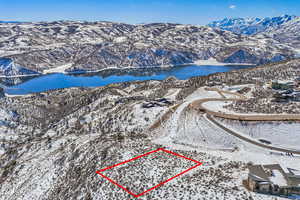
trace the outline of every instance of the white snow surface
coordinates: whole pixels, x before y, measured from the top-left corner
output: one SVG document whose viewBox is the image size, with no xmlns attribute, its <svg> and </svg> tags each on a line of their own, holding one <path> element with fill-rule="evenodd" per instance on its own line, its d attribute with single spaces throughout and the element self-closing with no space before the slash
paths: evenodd
<svg viewBox="0 0 300 200">
<path fill-rule="evenodd" d="M 220 62 L 213 58 L 209 58 L 208 60 L 198 60 L 194 62 L 194 64 L 202 66 L 200 65 L 208 65 L 217 66 L 232 65 L 253 65 L 255 64 L 245 63 L 224 63 Z"/>
<path fill-rule="evenodd" d="M 270 181 L 279 186 L 287 186 L 287 182 L 285 178 L 282 173 L 278 170 L 272 170 L 272 176 L 270 177 Z"/>
<path fill-rule="evenodd" d="M 51 73 L 64 73 L 66 69 L 70 68 L 72 65 L 72 63 L 67 63 L 69 64 L 66 64 L 56 67 L 44 70 L 43 72 L 44 74 Z"/>
</svg>

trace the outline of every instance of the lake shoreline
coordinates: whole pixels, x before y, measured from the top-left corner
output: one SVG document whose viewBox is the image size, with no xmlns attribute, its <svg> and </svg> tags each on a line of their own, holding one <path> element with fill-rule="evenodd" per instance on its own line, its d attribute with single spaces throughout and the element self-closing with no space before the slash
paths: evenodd
<svg viewBox="0 0 300 200">
<path fill-rule="evenodd" d="M 69 75 L 76 74 L 86 74 L 102 72 L 113 70 L 121 70 L 119 71 L 126 70 L 137 70 L 144 69 L 148 70 L 155 69 L 168 69 L 176 67 L 193 65 L 204 66 L 252 66 L 256 66 L 255 64 L 247 63 L 223 63 L 219 62 L 214 59 L 211 59 L 207 60 L 199 60 L 195 61 L 192 63 L 187 63 L 176 65 L 167 65 L 147 66 L 135 67 L 131 66 L 127 67 L 109 67 L 97 70 L 83 70 L 73 71 L 67 72 L 69 71 L 54 70 L 57 68 L 61 69 L 64 66 L 60 66 L 46 70 L 45 69 L 42 73 L 32 74 L 17 75 L 11 76 L 0 76 L 0 78 L 8 78 L 6 79 L 13 78 L 20 78 L 27 77 L 40 76 L 60 73 Z M 69 65 L 71 64 L 67 64 L 65 65 Z"/>
<path fill-rule="evenodd" d="M 130 68 L 112 68 L 94 71 L 81 71 L 69 73 L 56 73 L 42 74 L 39 76 L 31 77 L 18 77 L 16 81 L 12 78 L 2 79 L 1 83 L 4 87 L 4 92 L 9 95 L 24 95 L 34 93 L 42 92 L 54 89 L 58 89 L 76 87 L 99 87 L 111 84 L 117 83 L 152 80 L 164 80 L 171 76 L 176 78 L 179 80 L 186 80 L 193 77 L 204 76 L 211 74 L 236 70 L 254 67 L 247 65 L 196 65 L 187 64 L 183 65 L 177 65 L 172 67 L 168 66 L 162 67 Z"/>
</svg>

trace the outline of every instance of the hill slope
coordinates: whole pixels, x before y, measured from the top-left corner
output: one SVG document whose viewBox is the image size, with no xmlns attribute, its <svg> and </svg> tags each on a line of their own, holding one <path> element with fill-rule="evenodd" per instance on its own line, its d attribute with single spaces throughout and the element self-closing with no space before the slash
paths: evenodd
<svg viewBox="0 0 300 200">
<path fill-rule="evenodd" d="M 288 22 L 283 24 L 280 26 L 276 28 L 271 28 L 273 29 L 268 30 L 268 34 L 273 38 L 278 41 L 282 43 L 284 43 L 297 48 L 300 49 L 300 17 L 298 17 Z"/>
<path fill-rule="evenodd" d="M 192 63 L 198 60 L 205 60 L 210 58 L 214 58 L 221 62 L 234 62 L 260 64 L 294 57 L 295 53 L 295 48 L 284 45 L 267 35 L 260 38 L 246 36 L 202 26 L 157 23 L 141 25 L 132 25 L 119 23 L 105 22 L 85 22 L 59 21 L 57 22 L 6 24 L 0 24 L 0 57 L 11 59 L 14 63 L 36 72 L 40 72 L 68 64 L 68 71 L 74 71 L 81 70 L 85 71 L 102 69 L 110 67 L 141 67 L 173 65 Z"/>
</svg>

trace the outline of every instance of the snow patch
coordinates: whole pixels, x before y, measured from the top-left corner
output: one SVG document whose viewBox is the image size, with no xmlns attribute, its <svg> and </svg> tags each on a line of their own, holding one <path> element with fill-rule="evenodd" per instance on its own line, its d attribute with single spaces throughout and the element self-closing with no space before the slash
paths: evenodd
<svg viewBox="0 0 300 200">
<path fill-rule="evenodd" d="M 68 68 L 72 67 L 72 63 L 67 63 L 69 64 L 65 64 L 54 68 L 48 69 L 43 71 L 43 74 L 54 73 L 65 73 L 65 70 L 70 69 Z"/>
</svg>

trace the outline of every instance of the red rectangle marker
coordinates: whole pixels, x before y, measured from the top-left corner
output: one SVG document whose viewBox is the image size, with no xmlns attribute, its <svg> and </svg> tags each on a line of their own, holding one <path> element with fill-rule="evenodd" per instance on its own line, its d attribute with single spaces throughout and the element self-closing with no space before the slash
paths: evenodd
<svg viewBox="0 0 300 200">
<path fill-rule="evenodd" d="M 201 165 L 202 165 L 202 163 L 198 161 L 194 160 L 184 156 L 171 151 L 167 150 L 163 148 L 159 148 L 159 149 L 154 150 L 133 158 L 125 161 L 97 171 L 95 172 L 113 184 L 121 188 L 128 193 L 136 198 L 141 196 L 161 186 L 179 176 L 184 174 L 193 169 Z M 125 187 L 113 180 L 108 177 L 101 172 L 104 172 L 105 171 L 113 168 L 130 162 L 149 155 L 154 153 L 158 152 L 160 151 L 176 156 L 180 157 L 193 162 L 197 164 L 190 168 L 185 170 L 178 174 L 150 188 L 145 191 L 138 194 L 136 194 L 132 192 Z"/>
</svg>

